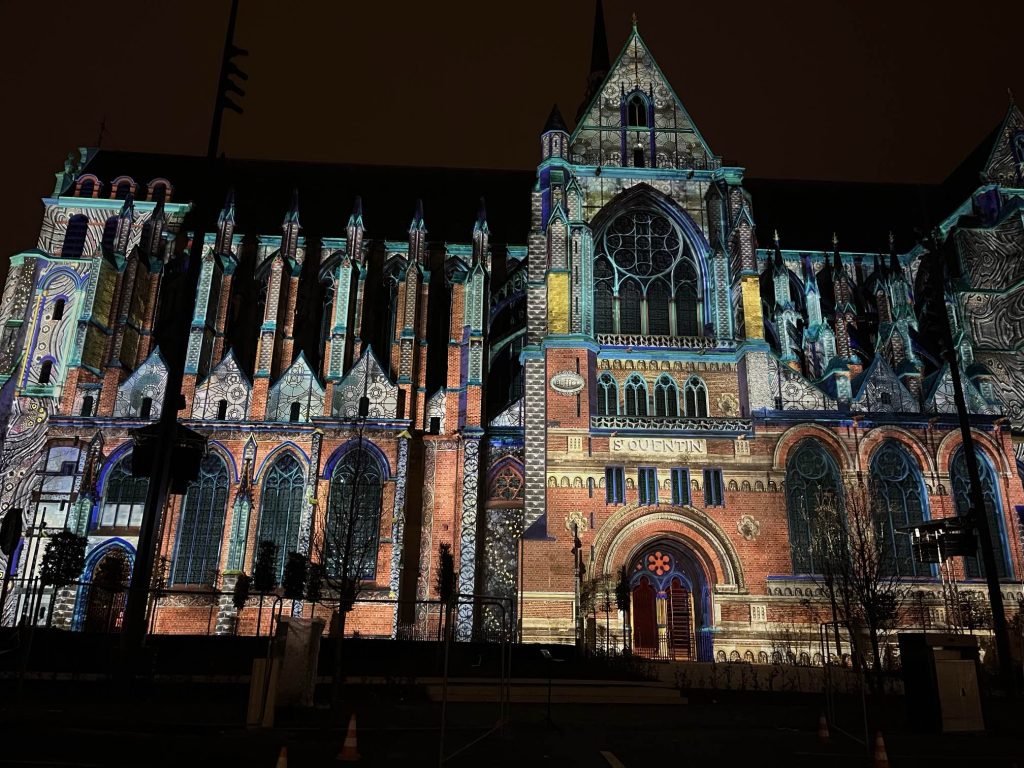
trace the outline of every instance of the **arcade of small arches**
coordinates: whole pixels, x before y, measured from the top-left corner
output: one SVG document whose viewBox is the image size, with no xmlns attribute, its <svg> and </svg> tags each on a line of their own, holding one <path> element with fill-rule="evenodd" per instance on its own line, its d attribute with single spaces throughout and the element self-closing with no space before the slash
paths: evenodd
<svg viewBox="0 0 1024 768">
<path fill-rule="evenodd" d="M 673 377 L 667 374 L 660 375 L 651 387 L 646 379 L 637 373 L 630 374 L 621 387 L 622 393 L 621 398 L 619 393 L 620 387 L 615 378 L 609 373 L 603 373 L 598 377 L 597 398 L 597 415 L 653 416 L 662 417 L 705 417 L 709 416 L 708 401 L 708 390 L 704 380 L 697 376 L 690 376 L 685 382 L 681 390 Z"/>
</svg>

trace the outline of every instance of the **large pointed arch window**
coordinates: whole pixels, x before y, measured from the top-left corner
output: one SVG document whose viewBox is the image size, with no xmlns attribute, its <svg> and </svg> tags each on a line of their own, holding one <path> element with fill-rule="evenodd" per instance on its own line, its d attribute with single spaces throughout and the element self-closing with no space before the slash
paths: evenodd
<svg viewBox="0 0 1024 768">
<path fill-rule="evenodd" d="M 905 577 L 931 576 L 930 566 L 916 561 L 911 550 L 910 536 L 898 529 L 921 523 L 927 518 L 927 505 L 923 482 L 918 465 L 905 448 L 895 441 L 887 439 L 872 457 L 870 467 L 873 500 L 879 524 L 882 550 L 881 565 L 889 573 Z"/>
<path fill-rule="evenodd" d="M 1004 578 L 1010 575 L 1009 560 L 1001 498 L 992 465 L 984 453 L 976 450 L 979 475 L 992 546 L 995 557 L 998 577 Z M 950 466 L 950 478 L 958 515 L 966 515 L 970 510 L 970 484 L 965 454 L 962 447 L 956 451 Z M 982 578 L 985 574 L 980 552 L 978 556 L 964 557 L 964 567 L 968 578 Z"/>
<path fill-rule="evenodd" d="M 648 416 L 648 395 L 646 382 L 638 374 L 632 374 L 627 380 L 624 388 L 625 410 L 625 414 L 629 416 Z"/>
<path fill-rule="evenodd" d="M 598 400 L 597 409 L 598 415 L 618 415 L 619 411 L 618 396 L 618 389 L 614 378 L 609 373 L 604 373 L 599 377 L 597 394 Z"/>
<path fill-rule="evenodd" d="M 305 484 L 302 467 L 293 454 L 285 453 L 268 469 L 264 482 L 260 500 L 257 544 L 268 540 L 277 546 L 277 575 L 279 580 L 283 573 L 284 563 L 289 553 L 297 550 L 299 529 Z"/>
<path fill-rule="evenodd" d="M 708 416 L 708 397 L 707 388 L 703 380 L 695 376 L 691 376 L 684 385 L 684 408 L 686 416 L 703 418 Z"/>
<path fill-rule="evenodd" d="M 190 485 L 183 502 L 170 578 L 171 584 L 214 584 L 216 580 L 228 498 L 228 472 L 224 461 L 213 451 L 202 458 L 199 479 Z"/>
<path fill-rule="evenodd" d="M 656 382 L 654 395 L 655 403 L 655 415 L 666 417 L 678 417 L 679 413 L 679 404 L 678 389 L 674 380 L 666 374 L 662 374 Z"/>
<path fill-rule="evenodd" d="M 822 510 L 832 505 L 842 504 L 842 492 L 838 468 L 832 456 L 815 440 L 805 438 L 792 452 L 787 463 L 786 480 L 786 496 L 793 570 L 795 574 L 814 573 L 819 564 L 815 562 L 813 553 L 816 540 L 816 519 L 822 514 Z"/>
<path fill-rule="evenodd" d="M 596 332 L 629 335 L 642 334 L 660 336 L 698 336 L 700 304 L 700 289 L 695 258 L 679 224 L 668 215 L 652 208 L 637 208 L 620 212 L 604 226 L 596 240 L 597 248 L 594 271 L 594 315 Z M 617 304 L 611 300 L 617 296 Z"/>
<path fill-rule="evenodd" d="M 373 580 L 376 573 L 384 479 L 384 474 L 377 458 L 365 448 L 355 448 L 346 452 L 336 465 L 331 476 L 328 512 L 325 530 L 325 559 L 327 568 L 332 577 Z"/>
<path fill-rule="evenodd" d="M 148 489 L 149 478 L 132 476 L 132 456 L 130 452 L 120 459 L 109 471 L 104 481 L 103 501 L 101 505 L 98 522 L 99 528 L 136 528 L 141 525 Z"/>
</svg>

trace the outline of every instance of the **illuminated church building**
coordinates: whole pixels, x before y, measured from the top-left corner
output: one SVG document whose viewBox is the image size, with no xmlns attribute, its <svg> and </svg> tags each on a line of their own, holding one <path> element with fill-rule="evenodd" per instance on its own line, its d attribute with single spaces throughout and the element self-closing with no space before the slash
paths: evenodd
<svg viewBox="0 0 1024 768">
<path fill-rule="evenodd" d="M 89 537 L 83 583 L 53 595 L 53 624 L 73 630 L 110 629 L 119 619 L 87 586 L 108 558 L 133 558 L 148 480 L 131 475 L 131 431 L 159 418 L 168 370 L 153 337 L 164 263 L 188 244 L 202 263 L 186 359 L 183 422 L 210 440 L 199 481 L 171 499 L 158 527 L 164 588 L 152 620 L 156 632 L 255 632 L 256 597 L 238 614 L 229 597 L 238 572 L 251 573 L 260 541 L 278 545 L 278 573 L 288 552 L 317 554 L 317 535 L 357 489 L 378 549 L 347 627 L 365 636 L 403 636 L 430 625 L 429 612 L 413 602 L 435 599 L 439 543 L 451 544 L 462 593 L 501 597 L 523 640 L 573 642 L 576 599 L 573 542 L 579 536 L 585 578 L 631 574 L 633 648 L 687 659 L 768 659 L 777 627 L 807 620 L 806 600 L 817 601 L 810 544 L 813 500 L 870 476 L 887 499 L 887 530 L 966 509 L 966 474 L 948 370 L 917 326 L 918 226 L 935 225 L 954 240 L 961 272 L 947 298 L 957 340 L 1001 579 L 1009 608 L 1022 593 L 1020 458 L 1024 458 L 1024 179 L 1024 116 L 1012 103 L 1002 123 L 949 181 L 935 187 L 752 181 L 712 152 L 634 27 L 616 59 L 610 61 L 599 22 L 588 93 L 572 130 L 555 107 L 542 131 L 537 173 L 226 161 L 228 200 L 202 241 L 189 243 L 189 215 L 203 160 L 83 148 L 71 155 L 48 198 L 37 247 L 13 255 L 0 309 L 3 508 L 23 507 L 27 528 L 66 526 Z M 942 626 L 942 588 L 934 568 L 914 562 L 907 536 L 893 534 L 894 567 L 923 591 L 930 622 Z M 495 631 L 502 611 L 480 599 L 460 606 L 457 633 L 464 639 Z M 961 589 L 984 589 L 977 558 L 954 563 Z M 38 564 L 39 536 L 31 535 L 16 556 L 19 578 Z M 285 600 L 284 610 L 310 614 L 310 605 Z M 5 611 L 26 610 L 16 588 Z M 621 643 L 622 617 L 612 612 L 614 640 Z"/>
</svg>

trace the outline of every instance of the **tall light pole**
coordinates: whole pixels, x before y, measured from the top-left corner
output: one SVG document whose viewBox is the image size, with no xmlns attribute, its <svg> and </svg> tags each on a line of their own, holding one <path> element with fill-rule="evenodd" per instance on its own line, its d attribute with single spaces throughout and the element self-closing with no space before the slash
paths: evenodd
<svg viewBox="0 0 1024 768">
<path fill-rule="evenodd" d="M 924 240 L 925 256 L 931 263 L 921 265 L 926 271 L 925 311 L 921 315 L 938 335 L 942 349 L 942 355 L 949 367 L 970 487 L 970 510 L 967 523 L 976 530 L 988 589 L 1000 674 L 1009 691 L 1016 689 L 1014 678 L 1008 630 L 992 538 L 980 477 L 978 461 L 961 379 L 960 366 L 946 304 L 946 269 L 950 261 L 951 240 L 934 231 Z"/>
</svg>

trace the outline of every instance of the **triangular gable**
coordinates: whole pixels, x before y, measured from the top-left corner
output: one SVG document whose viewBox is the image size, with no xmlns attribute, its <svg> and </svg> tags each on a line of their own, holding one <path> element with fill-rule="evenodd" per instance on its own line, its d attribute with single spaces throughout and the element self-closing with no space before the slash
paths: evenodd
<svg viewBox="0 0 1024 768">
<path fill-rule="evenodd" d="M 653 95 L 653 124 L 657 133 L 675 134 L 673 144 L 679 155 L 690 154 L 713 158 L 713 154 L 634 26 L 630 35 L 603 82 L 584 112 L 570 140 L 575 155 L 586 155 L 596 153 L 595 141 L 602 143 L 602 164 L 616 164 L 610 156 L 621 151 L 611 129 L 618 129 L 622 123 L 621 100 L 639 90 L 648 102 Z M 603 129 L 601 138 L 597 137 L 598 129 Z M 588 165 L 598 163 L 586 161 Z"/>
<path fill-rule="evenodd" d="M 900 413 L 917 413 L 920 409 L 918 401 L 904 386 L 886 360 L 880 355 L 874 359 L 862 377 L 858 377 L 857 388 L 853 395 L 851 409 L 857 411 Z"/>
<path fill-rule="evenodd" d="M 248 378 L 237 362 L 233 349 L 231 349 L 203 382 L 196 388 L 193 404 L 192 417 L 196 419 L 217 419 L 233 421 L 244 420 L 247 415 L 252 386 Z M 224 413 L 221 417 L 221 401 L 224 401 Z"/>
<path fill-rule="evenodd" d="M 768 356 L 772 391 L 777 392 L 781 402 L 777 403 L 777 407 L 782 410 L 805 410 L 818 411 L 835 410 L 838 402 L 808 380 L 800 373 L 781 363 L 774 353 Z"/>
<path fill-rule="evenodd" d="M 931 377 L 926 386 L 924 411 L 930 413 L 956 413 L 954 390 L 949 368 L 948 361 L 940 370 Z M 968 411 L 977 414 L 993 415 L 997 414 L 997 409 L 987 402 L 966 375 L 961 370 L 961 379 Z"/>
<path fill-rule="evenodd" d="M 113 416 L 138 418 L 142 413 L 144 402 L 147 398 L 151 401 L 149 411 L 149 418 L 154 419 L 159 418 L 167 377 L 167 366 L 158 348 L 154 349 L 144 363 L 138 368 L 118 387 Z"/>
<path fill-rule="evenodd" d="M 273 421 L 294 421 L 305 422 L 314 417 L 323 415 L 324 389 L 301 351 L 291 365 L 269 389 L 267 404 L 267 419 Z"/>
<path fill-rule="evenodd" d="M 523 415 L 523 397 L 515 401 L 488 423 L 490 427 L 504 427 L 521 428 L 524 426 Z"/>
<path fill-rule="evenodd" d="M 335 417 L 355 419 L 359 417 L 359 400 L 365 393 L 369 400 L 369 419 L 393 419 L 398 417 L 398 406 L 399 388 L 392 383 L 369 346 L 367 346 L 359 360 L 335 388 L 331 414 Z"/>
<path fill-rule="evenodd" d="M 990 182 L 1012 187 L 1020 186 L 1021 182 L 1018 171 L 1018 162 L 1024 162 L 1024 115 L 1016 104 L 1011 102 L 999 130 L 994 139 L 992 149 L 983 170 L 983 177 Z"/>
</svg>

